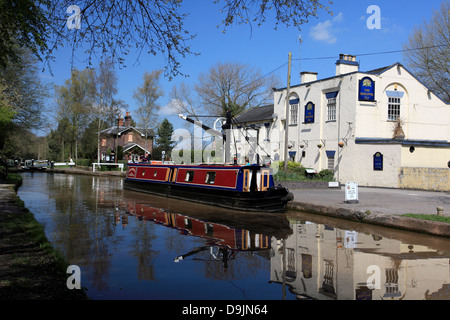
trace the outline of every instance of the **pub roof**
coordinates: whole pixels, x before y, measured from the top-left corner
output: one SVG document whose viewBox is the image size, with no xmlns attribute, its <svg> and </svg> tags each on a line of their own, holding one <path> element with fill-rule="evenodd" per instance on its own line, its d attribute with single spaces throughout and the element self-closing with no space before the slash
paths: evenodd
<svg viewBox="0 0 450 320">
<path fill-rule="evenodd" d="M 269 105 L 258 107 L 253 107 L 246 110 L 242 113 L 235 117 L 238 123 L 259 122 L 266 120 L 273 120 L 274 106 L 275 105 L 271 104 Z"/>
</svg>

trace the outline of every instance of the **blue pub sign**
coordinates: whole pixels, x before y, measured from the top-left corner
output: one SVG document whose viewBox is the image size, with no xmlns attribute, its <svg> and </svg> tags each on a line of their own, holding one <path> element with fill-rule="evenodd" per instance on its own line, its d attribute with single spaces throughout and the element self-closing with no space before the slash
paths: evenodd
<svg viewBox="0 0 450 320">
<path fill-rule="evenodd" d="M 375 101 L 375 82 L 369 77 L 363 77 L 359 82 L 359 101 Z"/>
<path fill-rule="evenodd" d="M 304 123 L 314 123 L 315 107 L 315 106 L 312 102 L 308 102 L 305 107 L 305 110 Z"/>
<path fill-rule="evenodd" d="M 383 169 L 383 156 L 380 152 L 376 152 L 373 156 L 373 170 L 378 171 L 382 171 Z"/>
</svg>

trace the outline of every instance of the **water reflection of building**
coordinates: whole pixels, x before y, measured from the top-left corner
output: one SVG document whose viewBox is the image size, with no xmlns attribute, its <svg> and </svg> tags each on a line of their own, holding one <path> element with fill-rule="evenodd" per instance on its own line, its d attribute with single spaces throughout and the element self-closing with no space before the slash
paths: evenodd
<svg viewBox="0 0 450 320">
<path fill-rule="evenodd" d="M 403 243 L 397 240 L 387 239 L 369 234 L 358 233 L 331 228 L 324 225 L 307 224 L 296 221 L 290 225 L 295 232 L 285 240 L 273 240 L 272 247 L 275 253 L 271 259 L 271 281 L 287 285 L 292 293 L 296 294 L 299 299 L 378 300 L 392 299 L 397 300 L 450 299 L 450 252 L 437 251 L 424 246 Z M 369 283 L 379 287 L 374 289 L 368 288 L 368 281 L 373 279 L 378 281 Z"/>
</svg>

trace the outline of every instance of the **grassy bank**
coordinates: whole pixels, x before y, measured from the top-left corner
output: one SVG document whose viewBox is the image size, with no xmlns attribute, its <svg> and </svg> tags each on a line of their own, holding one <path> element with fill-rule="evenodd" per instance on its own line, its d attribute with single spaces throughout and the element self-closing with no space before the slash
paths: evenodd
<svg viewBox="0 0 450 320">
<path fill-rule="evenodd" d="M 87 299 L 86 291 L 82 290 L 69 290 L 66 285 L 67 279 L 70 275 L 66 273 L 68 264 L 60 253 L 52 247 L 45 235 L 44 229 L 31 212 L 25 207 L 23 202 L 17 195 L 10 184 L 13 179 L 18 184 L 22 183 L 20 175 L 9 174 L 6 183 L 0 184 L 0 300 L 18 300 L 61 299 L 66 300 L 77 299 Z"/>
<path fill-rule="evenodd" d="M 420 214 L 415 214 L 409 213 L 411 214 L 405 214 L 401 215 L 404 217 L 408 217 L 425 220 L 434 221 L 439 222 L 450 223 L 450 217 L 434 215 Z"/>
</svg>

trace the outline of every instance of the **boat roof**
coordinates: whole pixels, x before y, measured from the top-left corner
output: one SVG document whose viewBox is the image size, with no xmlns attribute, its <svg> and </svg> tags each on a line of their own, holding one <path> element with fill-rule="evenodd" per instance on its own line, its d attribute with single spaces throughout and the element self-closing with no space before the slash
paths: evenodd
<svg viewBox="0 0 450 320">
<path fill-rule="evenodd" d="M 169 166 L 184 167 L 189 168 L 241 168 L 248 167 L 252 168 L 259 167 L 269 167 L 265 165 L 260 165 L 254 164 L 250 165 L 228 164 L 213 164 L 215 163 L 209 164 L 181 164 L 167 163 L 163 163 L 160 161 L 151 161 L 149 162 L 129 163 L 129 165 L 146 166 L 162 166 L 166 167 Z"/>
</svg>

